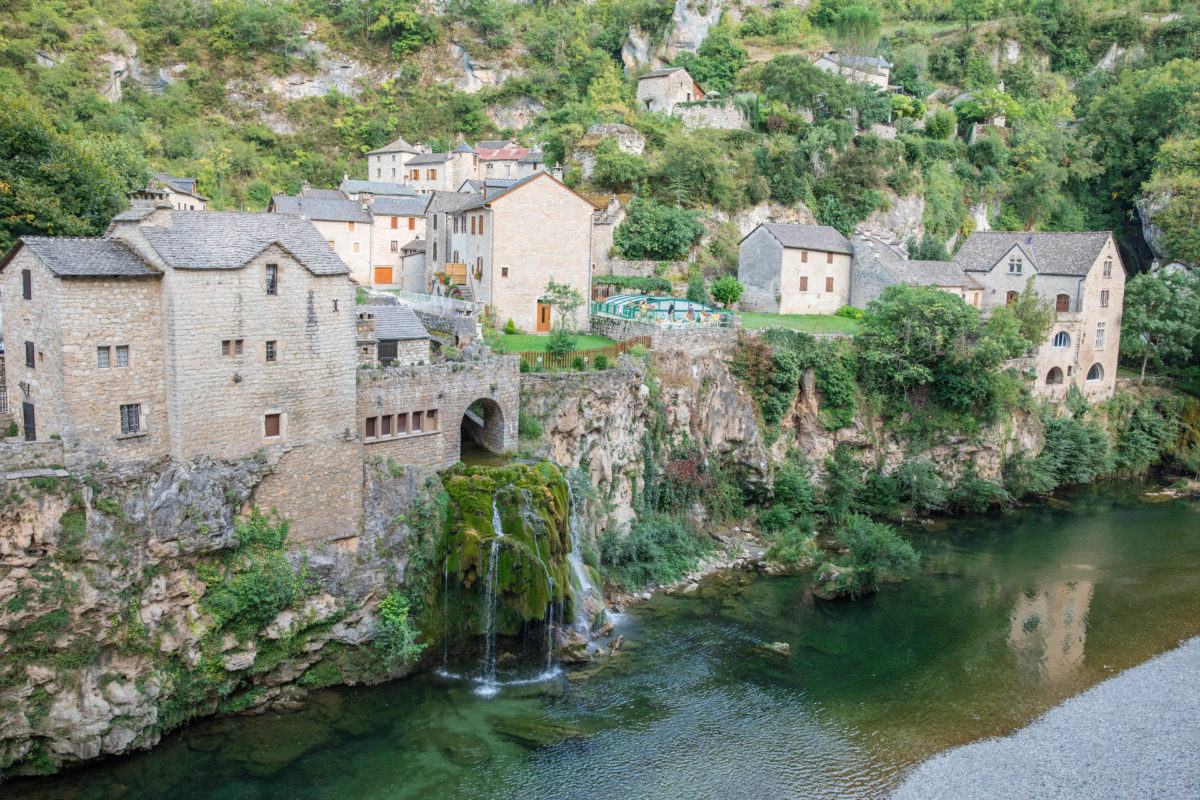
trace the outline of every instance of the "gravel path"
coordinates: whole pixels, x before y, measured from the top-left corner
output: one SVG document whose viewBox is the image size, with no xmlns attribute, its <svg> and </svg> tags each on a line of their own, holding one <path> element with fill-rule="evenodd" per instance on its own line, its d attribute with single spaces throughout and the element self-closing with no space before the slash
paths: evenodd
<svg viewBox="0 0 1200 800">
<path fill-rule="evenodd" d="M 892 795 L 892 800 L 1051 800 L 1101 800 L 1197 800 L 1200 796 L 1200 640 L 1199 636 L 1169 652 L 1105 681 L 1052 709 L 1029 726 L 1005 738 L 984 740 L 941 753 L 918 767 Z"/>
</svg>

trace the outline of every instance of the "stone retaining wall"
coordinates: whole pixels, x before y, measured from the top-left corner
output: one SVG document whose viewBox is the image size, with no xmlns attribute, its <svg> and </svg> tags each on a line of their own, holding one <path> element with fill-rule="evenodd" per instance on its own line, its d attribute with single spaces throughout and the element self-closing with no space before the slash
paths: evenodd
<svg viewBox="0 0 1200 800">
<path fill-rule="evenodd" d="M 57 440 L 5 443 L 0 444 L 0 471 L 17 470 L 54 465 L 62 465 L 64 461 L 64 452 L 62 442 Z"/>
<path fill-rule="evenodd" d="M 676 349 L 692 351 L 699 351 L 734 343 L 737 338 L 737 328 L 712 326 L 670 327 L 619 319 L 607 315 L 593 314 L 591 329 L 593 333 L 619 341 L 623 341 L 638 336 L 650 337 L 652 349 Z"/>
</svg>

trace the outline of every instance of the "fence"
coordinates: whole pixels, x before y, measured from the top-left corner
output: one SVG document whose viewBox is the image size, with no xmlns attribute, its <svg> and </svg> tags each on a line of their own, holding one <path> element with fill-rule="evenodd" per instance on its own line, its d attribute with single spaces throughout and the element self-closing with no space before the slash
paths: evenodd
<svg viewBox="0 0 1200 800">
<path fill-rule="evenodd" d="M 627 353 L 635 346 L 650 349 L 652 340 L 647 336 L 636 336 L 616 344 L 604 347 L 561 353 L 554 353 L 547 351 L 528 351 L 517 353 L 530 370 L 571 369 L 576 358 L 583 358 L 588 366 L 593 365 L 597 356 L 603 355 L 610 361 L 615 360 L 618 355 Z"/>
<path fill-rule="evenodd" d="M 606 302 L 592 302 L 591 307 L 592 315 L 605 315 L 624 320 L 663 327 L 683 328 L 698 327 L 734 327 L 736 323 L 736 315 L 730 312 L 714 312 L 694 313 L 692 319 L 687 318 L 688 311 L 682 309 L 676 310 L 672 316 L 663 311 L 651 310 L 642 315 L 637 306 L 630 304 L 617 304 Z"/>
<path fill-rule="evenodd" d="M 395 295 L 418 311 L 444 316 L 468 316 L 474 314 L 478 309 L 478 305 L 474 302 L 439 295 L 423 294 L 397 290 L 387 292 Z"/>
</svg>

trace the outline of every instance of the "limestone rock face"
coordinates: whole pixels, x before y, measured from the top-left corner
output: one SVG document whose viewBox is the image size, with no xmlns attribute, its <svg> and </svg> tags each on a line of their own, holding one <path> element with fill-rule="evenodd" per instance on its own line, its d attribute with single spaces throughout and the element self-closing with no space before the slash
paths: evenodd
<svg viewBox="0 0 1200 800">
<path fill-rule="evenodd" d="M 923 194 L 913 194 L 902 196 L 888 193 L 889 206 L 887 210 L 877 209 L 860 225 L 861 229 L 903 242 L 910 236 L 921 237 L 923 230 L 922 226 L 925 203 Z"/>
</svg>

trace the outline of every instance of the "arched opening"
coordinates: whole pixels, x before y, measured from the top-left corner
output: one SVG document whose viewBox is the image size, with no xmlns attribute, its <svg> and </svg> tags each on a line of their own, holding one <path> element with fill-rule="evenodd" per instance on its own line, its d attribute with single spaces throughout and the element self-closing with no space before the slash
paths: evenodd
<svg viewBox="0 0 1200 800">
<path fill-rule="evenodd" d="M 459 460 L 469 463 L 494 463 L 494 459 L 489 458 L 488 454 L 496 455 L 505 453 L 504 413 L 500 405 L 490 398 L 480 398 L 471 403 L 464 413 L 459 425 L 460 437 L 460 451 Z"/>
<path fill-rule="evenodd" d="M 1046 385 L 1059 385 L 1063 383 L 1064 379 L 1062 370 L 1058 367 L 1054 367 L 1047 373 L 1046 380 Z"/>
<path fill-rule="evenodd" d="M 1060 313 L 1065 312 L 1069 312 L 1070 308 L 1070 297 L 1066 294 L 1058 294 L 1056 297 L 1056 303 L 1055 310 Z"/>
<path fill-rule="evenodd" d="M 1089 382 L 1104 380 L 1104 371 L 1102 365 L 1098 363 L 1094 363 L 1090 368 L 1085 379 Z"/>
<path fill-rule="evenodd" d="M 1064 331 L 1060 331 L 1053 337 L 1053 347 L 1058 348 L 1068 348 L 1070 345 L 1070 338 L 1068 333 Z"/>
<path fill-rule="evenodd" d="M 1008 291 L 1006 295 L 1006 305 L 1010 306 L 1016 303 L 1020 294 L 1016 291 Z"/>
</svg>

